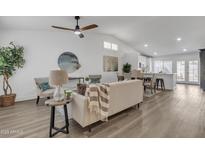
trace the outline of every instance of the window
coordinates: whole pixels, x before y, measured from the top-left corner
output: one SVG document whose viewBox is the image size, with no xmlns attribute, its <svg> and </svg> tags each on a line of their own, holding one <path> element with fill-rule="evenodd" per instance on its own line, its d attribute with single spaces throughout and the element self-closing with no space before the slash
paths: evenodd
<svg viewBox="0 0 205 154">
<path fill-rule="evenodd" d="M 150 72 L 152 72 L 152 58 L 148 58 L 148 65 L 149 67 L 147 71 Z"/>
<path fill-rule="evenodd" d="M 104 42 L 104 48 L 109 49 L 111 49 L 111 43 L 107 42 Z"/>
<path fill-rule="evenodd" d="M 154 72 L 157 73 L 161 72 L 168 73 L 172 73 L 172 61 L 155 61 L 154 66 Z"/>
<path fill-rule="evenodd" d="M 154 65 L 154 69 L 155 73 L 158 73 L 162 71 L 163 66 L 163 62 L 161 61 L 155 61 Z"/>
<path fill-rule="evenodd" d="M 196 60 L 192 61 L 189 61 L 189 82 L 199 82 L 199 72 L 198 61 Z"/>
<path fill-rule="evenodd" d="M 163 64 L 163 72 L 168 73 L 172 73 L 172 61 L 164 61 Z"/>
<path fill-rule="evenodd" d="M 185 61 L 177 61 L 177 81 L 185 81 Z"/>
<path fill-rule="evenodd" d="M 117 51 L 118 49 L 118 45 L 116 44 L 112 44 L 112 50 L 113 50 Z"/>
<path fill-rule="evenodd" d="M 118 45 L 116 44 L 104 41 L 104 48 L 106 49 L 110 49 L 116 51 L 118 50 Z"/>
<path fill-rule="evenodd" d="M 146 62 L 146 57 L 144 56 L 139 56 L 138 59 L 138 65 L 139 69 L 145 69 L 147 65 Z"/>
</svg>

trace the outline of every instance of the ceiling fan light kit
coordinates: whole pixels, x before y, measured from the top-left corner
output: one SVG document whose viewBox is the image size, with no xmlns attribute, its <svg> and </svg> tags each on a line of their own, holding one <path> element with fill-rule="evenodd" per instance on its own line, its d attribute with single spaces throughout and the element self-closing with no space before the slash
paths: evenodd
<svg viewBox="0 0 205 154">
<path fill-rule="evenodd" d="M 79 36 L 80 38 L 84 38 L 84 35 L 81 33 L 84 31 L 96 28 L 99 26 L 95 24 L 92 24 L 81 28 L 80 27 L 78 24 L 78 20 L 81 18 L 79 16 L 75 16 L 76 24 L 75 29 L 67 28 L 65 27 L 53 26 L 50 27 L 63 30 L 67 30 L 75 32 L 73 33 Z"/>
<path fill-rule="evenodd" d="M 76 35 L 80 35 L 81 34 L 80 30 L 76 30 L 74 32 Z"/>
</svg>

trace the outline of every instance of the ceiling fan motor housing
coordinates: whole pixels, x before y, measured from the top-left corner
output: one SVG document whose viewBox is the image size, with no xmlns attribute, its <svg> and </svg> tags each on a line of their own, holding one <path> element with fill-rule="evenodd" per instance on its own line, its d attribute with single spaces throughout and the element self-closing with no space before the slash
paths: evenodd
<svg viewBox="0 0 205 154">
<path fill-rule="evenodd" d="M 80 16 L 75 16 L 75 19 L 78 20 L 80 19 Z"/>
<path fill-rule="evenodd" d="M 79 25 L 76 25 L 75 30 L 80 30 L 80 29 Z"/>
</svg>

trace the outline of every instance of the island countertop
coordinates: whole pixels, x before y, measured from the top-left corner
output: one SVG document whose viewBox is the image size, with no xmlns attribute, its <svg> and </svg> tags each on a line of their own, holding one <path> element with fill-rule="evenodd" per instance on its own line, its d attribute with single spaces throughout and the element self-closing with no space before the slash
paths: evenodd
<svg viewBox="0 0 205 154">
<path fill-rule="evenodd" d="M 146 75 L 154 75 L 152 74 L 159 75 L 176 75 L 176 73 L 143 73 Z"/>
<path fill-rule="evenodd" d="M 165 88 L 165 89 L 170 90 L 174 90 L 176 87 L 176 73 L 144 73 L 145 77 L 147 76 L 154 75 L 155 75 L 155 78 L 162 78 L 164 80 Z"/>
</svg>

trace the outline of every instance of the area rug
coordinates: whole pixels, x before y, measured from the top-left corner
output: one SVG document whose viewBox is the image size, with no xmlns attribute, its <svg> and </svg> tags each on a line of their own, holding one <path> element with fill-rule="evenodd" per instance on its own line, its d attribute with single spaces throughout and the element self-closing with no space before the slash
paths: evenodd
<svg viewBox="0 0 205 154">
<path fill-rule="evenodd" d="M 156 93 L 153 92 L 152 94 L 150 89 L 147 89 L 145 93 L 144 91 L 144 97 L 152 97 L 162 92 L 161 90 L 156 90 Z"/>
</svg>

